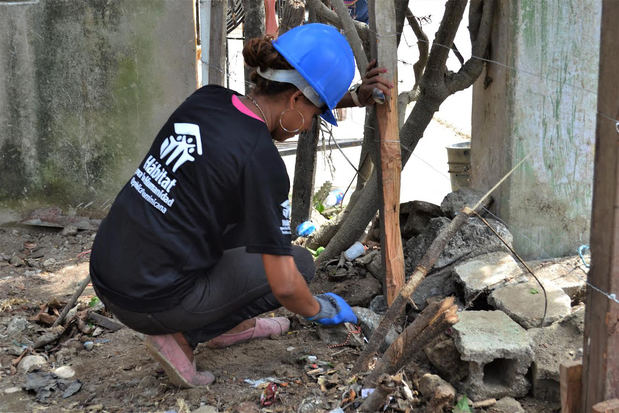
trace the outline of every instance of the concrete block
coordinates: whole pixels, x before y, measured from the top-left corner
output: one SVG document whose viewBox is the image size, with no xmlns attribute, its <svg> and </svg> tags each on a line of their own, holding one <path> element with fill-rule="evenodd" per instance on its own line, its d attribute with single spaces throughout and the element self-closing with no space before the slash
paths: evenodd
<svg viewBox="0 0 619 413">
<path fill-rule="evenodd" d="M 540 327 L 544 311 L 544 307 L 545 301 L 542 289 L 535 280 L 529 280 L 525 282 L 503 286 L 493 291 L 488 298 L 488 302 L 496 308 L 504 312 L 526 329 Z M 571 299 L 562 289 L 550 282 L 546 282 L 542 281 L 547 295 L 547 308 L 545 320 L 545 325 L 549 325 L 571 313 Z"/>
<path fill-rule="evenodd" d="M 501 311 L 464 311 L 459 314 L 460 321 L 452 327 L 455 331 L 454 342 L 460 354 L 461 359 L 469 363 L 469 373 L 467 378 L 461 386 L 461 390 L 474 400 L 481 400 L 487 398 L 498 398 L 507 396 L 521 397 L 527 394 L 530 386 L 529 382 L 525 376 L 532 361 L 533 355 L 530 338 L 526 331 Z"/>
<path fill-rule="evenodd" d="M 560 364 L 567 361 L 571 361 L 581 357 L 582 353 L 584 326 L 584 306 L 577 309 L 570 315 L 548 327 L 531 329 L 527 332 L 532 341 L 532 347 L 534 353 L 532 375 L 533 396 L 537 399 L 555 402 L 560 402 Z"/>
<path fill-rule="evenodd" d="M 509 253 L 502 252 L 498 252 L 481 255 L 456 266 L 454 270 L 456 282 L 462 285 L 464 290 L 465 300 L 467 302 L 474 299 L 479 293 L 485 290 L 490 290 L 498 286 L 503 282 L 521 271 L 519 266 Z"/>
<path fill-rule="evenodd" d="M 539 261 L 527 263 L 532 269 L 536 276 L 542 280 L 549 281 L 561 288 L 571 299 L 573 303 L 583 299 L 586 291 L 586 278 L 589 270 L 584 266 L 579 256 L 573 256 L 571 257 L 566 257 L 549 261 Z"/>
</svg>

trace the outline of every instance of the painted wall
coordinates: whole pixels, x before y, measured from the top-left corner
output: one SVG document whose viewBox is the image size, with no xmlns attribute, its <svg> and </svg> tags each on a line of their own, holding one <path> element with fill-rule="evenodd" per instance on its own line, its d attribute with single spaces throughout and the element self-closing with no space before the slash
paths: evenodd
<svg viewBox="0 0 619 413">
<path fill-rule="evenodd" d="M 19 210 L 41 205 L 74 206 L 92 201 L 99 205 L 113 198 L 140 161 L 152 140 L 173 109 L 196 88 L 195 34 L 193 0 L 91 0 L 85 1 L 42 0 L 0 2 L 0 205 Z"/>
<path fill-rule="evenodd" d="M 498 12 L 496 17 L 490 58 L 502 64 L 491 63 L 473 88 L 472 142 L 473 186 L 487 190 L 528 153 L 530 158 L 497 193 L 495 210 L 506 222 L 514 235 L 514 243 L 518 252 L 529 258 L 575 254 L 577 247 L 589 241 L 593 173 L 601 6 L 601 0 L 512 0 L 498 2 Z"/>
</svg>

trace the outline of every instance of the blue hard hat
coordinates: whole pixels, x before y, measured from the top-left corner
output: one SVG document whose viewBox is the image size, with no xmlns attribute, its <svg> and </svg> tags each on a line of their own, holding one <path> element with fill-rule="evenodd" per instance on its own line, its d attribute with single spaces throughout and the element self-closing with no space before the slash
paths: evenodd
<svg viewBox="0 0 619 413">
<path fill-rule="evenodd" d="M 273 41 L 273 46 L 303 77 L 318 94 L 327 108 L 320 116 L 324 119 L 337 127 L 337 122 L 332 111 L 348 90 L 355 74 L 355 65 L 353 52 L 346 39 L 338 30 L 331 26 L 317 23 L 313 23 L 296 27 L 283 34 Z"/>
</svg>

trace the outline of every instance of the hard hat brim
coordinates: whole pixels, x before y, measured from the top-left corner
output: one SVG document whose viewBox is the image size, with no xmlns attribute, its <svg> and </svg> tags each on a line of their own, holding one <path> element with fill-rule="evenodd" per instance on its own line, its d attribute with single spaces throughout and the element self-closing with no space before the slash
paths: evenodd
<svg viewBox="0 0 619 413">
<path fill-rule="evenodd" d="M 339 126 L 338 125 L 337 121 L 331 109 L 327 108 L 320 116 L 326 121 L 331 124 L 335 126 Z"/>
</svg>

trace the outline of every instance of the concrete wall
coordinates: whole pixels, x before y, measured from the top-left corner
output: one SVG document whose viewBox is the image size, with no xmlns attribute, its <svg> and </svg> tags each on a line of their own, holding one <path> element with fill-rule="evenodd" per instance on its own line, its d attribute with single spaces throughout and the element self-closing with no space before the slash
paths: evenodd
<svg viewBox="0 0 619 413">
<path fill-rule="evenodd" d="M 514 243 L 518 252 L 529 258 L 575 254 L 577 247 L 589 241 L 593 172 L 601 6 L 601 0 L 507 0 L 498 2 L 490 58 L 503 64 L 491 63 L 474 86 L 472 124 L 472 163 L 473 187 L 487 190 L 528 153 L 532 154 L 529 159 L 495 195 L 495 210 L 506 222 L 514 234 Z"/>
<path fill-rule="evenodd" d="M 152 140 L 173 109 L 196 88 L 196 56 L 193 0 L 42 0 L 0 2 L 0 205 L 21 210 L 40 204 L 70 206 L 93 201 L 99 203 L 113 198 L 140 161 Z"/>
</svg>

